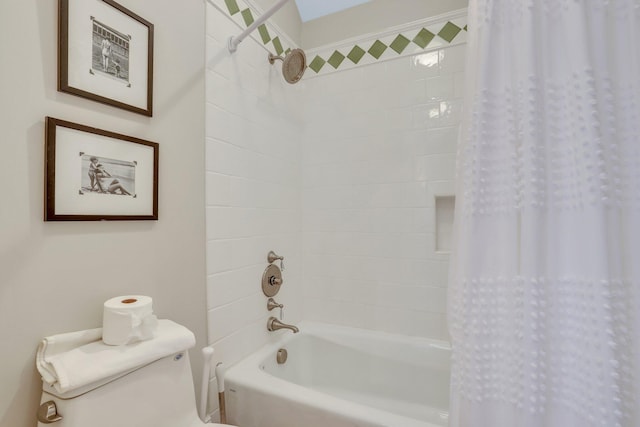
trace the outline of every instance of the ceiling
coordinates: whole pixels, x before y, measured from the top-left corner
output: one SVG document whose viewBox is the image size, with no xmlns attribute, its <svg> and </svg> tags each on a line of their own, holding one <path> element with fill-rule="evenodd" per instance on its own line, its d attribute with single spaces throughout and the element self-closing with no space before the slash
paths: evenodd
<svg viewBox="0 0 640 427">
<path fill-rule="evenodd" d="M 302 22 L 306 22 L 328 15 L 342 11 L 361 4 L 369 2 L 371 0 L 295 0 Z"/>
</svg>

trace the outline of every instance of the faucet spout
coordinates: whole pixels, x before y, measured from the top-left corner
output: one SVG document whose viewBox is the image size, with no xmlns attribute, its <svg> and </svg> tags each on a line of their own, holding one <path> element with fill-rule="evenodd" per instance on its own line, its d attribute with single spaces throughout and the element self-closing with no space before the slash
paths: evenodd
<svg viewBox="0 0 640 427">
<path fill-rule="evenodd" d="M 292 333 L 298 333 L 299 329 L 295 326 L 286 324 L 280 321 L 276 318 L 272 316 L 268 319 L 267 324 L 267 329 L 270 331 L 275 331 L 281 329 L 288 329 L 292 331 L 294 332 Z"/>
</svg>

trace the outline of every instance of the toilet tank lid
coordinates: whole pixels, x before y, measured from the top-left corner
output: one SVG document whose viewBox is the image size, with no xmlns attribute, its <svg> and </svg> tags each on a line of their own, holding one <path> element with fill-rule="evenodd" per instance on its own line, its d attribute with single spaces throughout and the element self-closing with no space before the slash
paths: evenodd
<svg viewBox="0 0 640 427">
<path fill-rule="evenodd" d="M 53 377 L 53 381 L 44 381 L 45 389 L 55 390 L 56 395 L 67 395 L 68 392 L 88 386 L 96 387 L 95 383 L 103 384 L 157 360 L 175 353 L 192 348 L 195 344 L 195 337 L 191 331 L 185 327 L 167 319 L 159 319 L 155 338 L 121 346 L 111 346 L 104 344 L 101 339 L 58 354 L 48 355 L 39 348 L 37 360 L 37 366 L 39 370 L 46 369 L 48 379 Z"/>
</svg>

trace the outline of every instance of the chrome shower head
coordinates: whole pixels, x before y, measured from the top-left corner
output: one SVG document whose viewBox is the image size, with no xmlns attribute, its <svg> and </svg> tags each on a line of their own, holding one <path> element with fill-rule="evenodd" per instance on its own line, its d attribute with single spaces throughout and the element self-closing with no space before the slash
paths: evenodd
<svg viewBox="0 0 640 427">
<path fill-rule="evenodd" d="M 303 50 L 297 48 L 290 51 L 284 58 L 280 56 L 276 56 L 270 53 L 268 57 L 269 62 L 273 64 L 276 59 L 283 61 L 282 72 L 284 79 L 291 84 L 297 83 L 302 77 L 306 68 L 306 57 Z"/>
</svg>

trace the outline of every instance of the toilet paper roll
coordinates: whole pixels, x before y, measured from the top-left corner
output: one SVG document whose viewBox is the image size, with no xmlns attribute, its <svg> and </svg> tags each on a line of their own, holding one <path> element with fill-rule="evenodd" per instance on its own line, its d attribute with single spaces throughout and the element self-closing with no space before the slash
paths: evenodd
<svg viewBox="0 0 640 427">
<path fill-rule="evenodd" d="M 157 317 L 153 314 L 152 301 L 152 297 L 137 295 L 128 295 L 113 298 L 108 300 L 104 303 L 103 318 L 103 334 L 102 338 L 104 343 L 110 345 L 124 345 L 138 341 L 142 341 L 150 339 L 154 337 L 158 322 Z"/>
</svg>

